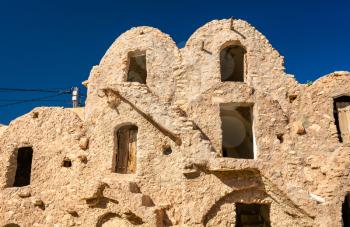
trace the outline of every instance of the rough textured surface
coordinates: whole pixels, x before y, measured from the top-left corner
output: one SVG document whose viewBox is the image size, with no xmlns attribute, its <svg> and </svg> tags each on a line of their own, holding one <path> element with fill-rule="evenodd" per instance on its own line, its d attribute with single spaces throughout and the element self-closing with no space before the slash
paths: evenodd
<svg viewBox="0 0 350 227">
<path fill-rule="evenodd" d="M 335 72 L 325 76 L 310 85 L 298 84 L 294 78 L 284 72 L 284 60 L 260 32 L 243 20 L 215 20 L 198 29 L 190 38 L 185 47 L 179 50 L 169 36 L 156 29 L 148 27 L 133 28 L 120 36 L 109 49 L 98 66 L 94 66 L 88 80 L 83 83 L 89 87 L 85 109 L 38 108 L 5 126 L 0 126 L 0 225 L 14 223 L 24 226 L 234 226 L 236 221 L 235 203 L 256 204 L 268 204 L 270 208 L 270 222 L 272 226 L 342 226 L 342 204 L 350 188 L 350 145 L 339 141 L 333 109 L 333 98 L 350 95 L 350 72 Z M 220 104 L 253 105 L 254 159 L 240 159 L 223 157 Z M 136 161 L 136 172 L 132 174 L 119 174 L 114 171 L 117 142 L 116 133 L 119 128 L 130 123 L 138 127 Z M 244 82 L 220 82 L 220 51 L 230 45 L 240 45 L 246 49 Z M 17 150 L 22 147 L 32 147 L 33 153 L 30 185 L 22 187 L 12 187 L 17 167 Z M 146 85 L 127 81 L 129 53 L 142 51 L 146 53 L 147 75 Z"/>
</svg>

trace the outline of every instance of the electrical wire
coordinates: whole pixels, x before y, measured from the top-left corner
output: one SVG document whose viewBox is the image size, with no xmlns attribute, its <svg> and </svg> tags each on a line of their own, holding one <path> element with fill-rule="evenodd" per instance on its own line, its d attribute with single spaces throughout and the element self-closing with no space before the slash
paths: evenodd
<svg viewBox="0 0 350 227">
<path fill-rule="evenodd" d="M 56 97 L 63 95 L 70 94 L 70 91 L 63 91 L 58 94 L 42 97 L 31 99 L 21 100 L 10 103 L 8 103 L 0 105 L 0 107 L 6 107 L 15 105 L 20 104 L 31 102 L 44 101 L 49 101 L 48 99 Z"/>
<path fill-rule="evenodd" d="M 16 102 L 27 101 L 27 99 L 0 99 L 0 102 Z M 46 101 L 61 102 L 67 102 L 67 100 L 59 99 L 49 99 L 45 100 L 40 100 L 42 101 Z"/>
<path fill-rule="evenodd" d="M 52 93 L 56 93 L 65 91 L 67 90 L 61 89 L 29 89 L 13 88 L 1 88 L 0 86 L 0 92 L 35 92 Z"/>
<path fill-rule="evenodd" d="M 74 89 L 43 89 L 37 88 L 33 89 L 17 88 L 8 88 L 0 87 L 0 93 L 19 93 L 23 92 L 44 93 L 58 93 L 54 95 L 53 95 L 35 98 L 29 99 L 0 99 L 0 108 L 5 107 L 12 106 L 25 103 L 34 102 L 54 102 L 71 103 L 71 101 L 65 100 L 56 99 L 52 99 L 52 98 L 67 94 L 72 94 L 73 90 Z M 79 94 L 78 97 L 82 98 L 86 98 L 86 94 Z M 81 103 L 81 100 L 78 102 Z"/>
</svg>

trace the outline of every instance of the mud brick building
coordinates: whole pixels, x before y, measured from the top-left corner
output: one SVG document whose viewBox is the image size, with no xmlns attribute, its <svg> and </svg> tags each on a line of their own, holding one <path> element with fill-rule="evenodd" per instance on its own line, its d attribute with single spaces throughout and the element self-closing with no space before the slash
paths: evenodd
<svg viewBox="0 0 350 227">
<path fill-rule="evenodd" d="M 85 107 L 72 109 L 39 107 L 0 128 L 0 226 L 22 226 L 200 226 L 344 226 L 350 226 L 350 72 L 335 72 L 322 77 L 311 84 L 299 84 L 292 75 L 285 74 L 284 59 L 257 30 L 245 21 L 228 19 L 209 22 L 194 33 L 180 50 L 171 38 L 157 29 L 149 27 L 133 28 L 121 35 L 108 50 L 99 65 L 93 67 L 87 82 L 88 94 Z"/>
</svg>

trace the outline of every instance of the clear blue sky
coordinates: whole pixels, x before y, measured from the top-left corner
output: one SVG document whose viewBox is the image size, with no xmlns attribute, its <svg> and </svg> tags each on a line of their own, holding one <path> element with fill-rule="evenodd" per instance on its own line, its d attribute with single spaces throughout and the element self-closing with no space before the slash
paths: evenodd
<svg viewBox="0 0 350 227">
<path fill-rule="evenodd" d="M 143 25 L 153 26 L 172 36 L 177 43 L 183 43 L 199 27 L 211 20 L 234 17 L 246 20 L 253 25 L 268 38 L 271 43 L 285 58 L 285 63 L 287 72 L 296 76 L 297 80 L 304 83 L 308 80 L 314 80 L 321 76 L 336 70 L 350 70 L 350 1 L 335 0 L 331 1 L 247 1 L 224 1 L 220 0 L 210 1 L 139 1 L 135 0 L 131 1 L 101 0 L 97 1 L 83 0 L 59 0 L 54 1 L 38 0 L 0 0 L 0 63 L 1 69 L 0 74 L 1 80 L 0 87 L 11 88 L 31 88 L 64 89 L 79 85 L 88 77 L 91 67 L 97 64 L 111 43 L 122 33 L 132 27 Z M 58 102 L 38 102 L 22 104 L 5 107 L 0 107 L 0 123 L 8 124 L 10 120 L 30 111 L 34 106 L 60 105 L 69 106 L 70 97 L 68 95 L 54 98 Z M 29 99 L 53 94 L 35 93 L 16 93 L 0 92 L 0 105 L 5 104 L 4 99 Z"/>
</svg>

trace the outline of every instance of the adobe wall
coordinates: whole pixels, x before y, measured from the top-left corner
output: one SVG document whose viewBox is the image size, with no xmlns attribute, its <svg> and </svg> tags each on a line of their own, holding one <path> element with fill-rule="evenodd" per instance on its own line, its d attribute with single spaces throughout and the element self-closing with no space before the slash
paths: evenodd
<svg viewBox="0 0 350 227">
<path fill-rule="evenodd" d="M 108 50 L 98 66 L 94 66 L 87 81 L 88 93 L 85 109 L 38 108 L 14 121 L 7 127 L 0 127 L 0 225 L 15 223 L 21 226 L 235 226 L 235 203 L 269 204 L 271 226 L 341 226 L 341 209 L 346 193 L 350 191 L 350 145 L 339 142 L 333 112 L 333 98 L 344 95 L 350 96 L 350 72 L 335 72 L 321 78 L 310 85 L 300 84 L 284 71 L 284 59 L 254 27 L 242 20 L 215 20 L 198 29 L 189 39 L 184 48 L 178 49 L 171 37 L 154 28 L 146 27 L 133 28 L 120 36 Z M 239 159 L 222 157 L 222 131 L 219 105 L 225 103 L 234 103 L 238 105 L 253 105 L 253 124 L 256 159 Z M 135 174 L 118 174 L 113 171 L 117 130 L 128 123 L 138 126 L 136 168 Z M 246 51 L 246 65 L 245 82 L 221 82 L 219 54 L 222 49 L 231 44 L 242 45 Z M 17 148 L 28 146 L 33 148 L 33 160 L 30 186 L 12 187 L 16 166 Z M 126 81 L 129 63 L 128 55 L 136 51 L 145 51 L 147 62 L 147 84 Z M 64 159 L 70 159 L 73 165 L 68 168 L 61 165 Z M 171 146 L 172 154 L 164 155 L 163 149 Z"/>
</svg>

